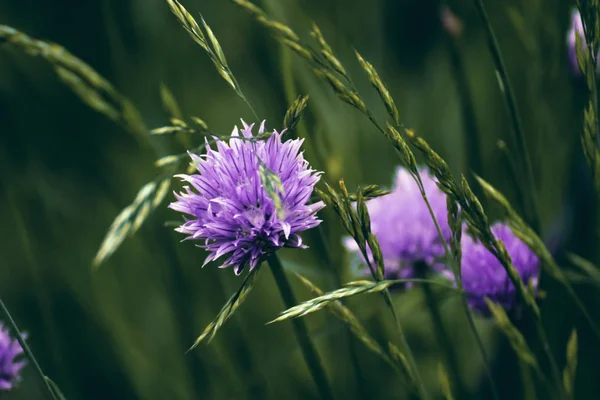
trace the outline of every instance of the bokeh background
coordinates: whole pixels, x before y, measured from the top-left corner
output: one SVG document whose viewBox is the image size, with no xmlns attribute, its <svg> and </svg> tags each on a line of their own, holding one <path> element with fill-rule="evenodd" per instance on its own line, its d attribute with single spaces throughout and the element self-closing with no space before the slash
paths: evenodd
<svg viewBox="0 0 600 400">
<path fill-rule="evenodd" d="M 317 397 L 288 323 L 263 325 L 284 309 L 269 271 L 265 268 L 251 296 L 211 343 L 184 353 L 242 281 L 229 270 L 218 270 L 214 264 L 201 269 L 204 253 L 182 239 L 164 221 L 180 218 L 164 206 L 95 273 L 90 264 L 115 215 L 132 201 L 140 187 L 162 172 L 152 165 L 158 156 L 182 150 L 172 139 L 155 138 L 145 147 L 119 126 L 86 106 L 57 79 L 47 61 L 0 43 L 0 293 L 21 328 L 29 333 L 28 341 L 46 373 L 53 378 L 69 399 L 308 399 Z M 432 0 L 262 0 L 258 3 L 275 19 L 287 23 L 306 40 L 313 21 L 317 23 L 376 115 L 383 120 L 385 111 L 352 54 L 355 48 L 377 68 L 396 101 L 403 123 L 427 139 L 458 174 L 475 170 L 515 201 L 517 197 L 506 155 L 498 146 L 498 140 L 508 140 L 510 126 L 482 27 L 471 1 L 449 1 L 464 26 L 461 36 L 452 41 L 440 25 L 440 3 Z M 199 116 L 218 134 L 228 134 L 241 117 L 253 121 L 252 113 L 219 76 L 205 53 L 193 42 L 162 0 L 20 0 L 0 0 L 0 21 L 38 38 L 61 44 L 96 69 L 136 104 L 149 130 L 169 123 L 158 92 L 162 82 L 172 90 L 186 116 Z M 542 215 L 542 234 L 565 268 L 571 269 L 562 256 L 568 250 L 599 262 L 595 225 L 597 205 L 579 143 L 586 92 L 585 83 L 571 74 L 566 55 L 566 38 L 572 2 L 552 0 L 485 1 L 514 86 L 535 170 Z M 251 103 L 270 128 L 278 128 L 291 99 L 300 93 L 311 96 L 302 124 L 309 134 L 305 156 L 334 183 L 342 176 L 350 187 L 372 183 L 389 185 L 399 160 L 390 145 L 363 116 L 338 100 L 296 55 L 278 45 L 259 24 L 230 1 L 183 1 L 193 16 L 201 12 L 219 39 L 231 68 Z M 338 398 L 406 398 L 406 394 L 392 370 L 348 335 L 344 326 L 323 312 L 307 319 Z M 568 297 L 554 282 L 545 281 L 542 307 L 554 354 L 563 365 L 567 338 L 574 326 L 578 328 L 580 345 L 576 387 L 577 398 L 599 398 L 600 386 L 597 364 L 600 349 Z M 345 283 L 357 275 L 354 262 L 342 252 L 340 223 L 330 211 L 323 212 L 325 230 L 334 265 L 324 263 L 323 249 L 313 235 L 305 235 L 312 250 L 282 252 L 285 268 L 303 273 L 326 290 L 335 289 L 334 269 Z M 439 353 L 420 291 L 393 294 L 411 343 L 429 386 L 436 390 Z M 457 301 L 447 297 L 441 306 L 473 398 L 490 398 L 480 358 Z M 503 398 L 522 398 L 521 378 L 513 352 L 490 322 L 481 318 L 477 321 L 493 359 L 494 372 Z M 378 296 L 363 296 L 348 303 L 378 340 L 398 340 L 383 303 Z M 19 390 L 0 397 L 12 400 L 42 398 L 33 368 L 27 367 Z M 473 103 L 474 119 L 465 122 L 457 77 L 462 70 Z M 584 279 L 576 286 L 593 314 L 598 314 L 598 290 Z M 295 283 L 298 298 L 307 300 L 311 294 Z M 469 128 L 479 137 L 478 149 L 468 137 Z M 458 70 L 451 54 L 458 54 L 463 68 Z"/>
</svg>

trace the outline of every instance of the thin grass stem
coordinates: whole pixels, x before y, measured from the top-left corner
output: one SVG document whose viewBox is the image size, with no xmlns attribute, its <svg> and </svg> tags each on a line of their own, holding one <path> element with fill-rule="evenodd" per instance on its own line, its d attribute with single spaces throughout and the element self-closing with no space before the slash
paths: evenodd
<svg viewBox="0 0 600 400">
<path fill-rule="evenodd" d="M 528 223 L 537 232 L 539 232 L 540 226 L 537 193 L 532 165 L 519 114 L 514 94 L 502 56 L 501 52 L 482 0 L 475 0 L 475 4 L 481 19 L 485 27 L 487 36 L 489 49 L 492 55 L 496 70 L 502 85 L 502 90 L 512 125 L 512 137 L 516 151 L 518 160 L 521 164 L 519 169 L 522 171 L 523 187 L 529 189 L 524 192 L 522 200 L 523 207 L 526 213 Z"/>
<path fill-rule="evenodd" d="M 12 317 L 4 303 L 0 297 L 0 308 L 5 316 L 9 326 L 26 355 L 29 360 L 33 366 L 39 378 L 42 382 L 42 386 L 45 388 L 44 393 L 45 397 L 50 400 L 55 400 L 55 396 L 46 378 L 46 376 L 43 372 L 40 366 L 26 342 Z"/>
<path fill-rule="evenodd" d="M 454 384 L 454 393 L 458 399 L 468 398 L 468 393 L 460 375 L 460 371 L 454 347 L 447 330 L 443 322 L 439 305 L 438 300 L 430 284 L 423 282 L 422 287 L 426 305 L 431 315 L 434 332 L 438 346 L 442 350 L 445 363 L 448 368 L 451 380 Z M 419 261 L 415 266 L 418 275 L 426 279 L 428 267 L 425 263 Z"/>
<path fill-rule="evenodd" d="M 315 347 L 309 336 L 308 330 L 302 318 L 296 318 L 291 320 L 294 331 L 305 361 L 322 399 L 327 399 L 331 400 L 334 398 L 324 369 Z M 287 278 L 279 257 L 275 253 L 269 257 L 267 261 L 277 285 L 286 308 L 290 308 L 298 304 L 290 284 Z"/>
</svg>

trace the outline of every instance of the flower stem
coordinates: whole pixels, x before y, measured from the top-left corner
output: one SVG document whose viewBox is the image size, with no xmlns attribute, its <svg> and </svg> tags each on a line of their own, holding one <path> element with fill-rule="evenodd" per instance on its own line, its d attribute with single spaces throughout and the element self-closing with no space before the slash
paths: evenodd
<svg viewBox="0 0 600 400">
<path fill-rule="evenodd" d="M 16 337 L 16 338 L 26 355 L 29 360 L 32 364 L 38 375 L 45 389 L 44 391 L 46 399 L 55 400 L 54 393 L 49 385 L 46 377 L 30 349 L 24 339 L 16 324 L 2 300 L 0 297 L 0 308 L 5 316 L 11 329 Z"/>
<path fill-rule="evenodd" d="M 322 364 L 315 347 L 309 336 L 308 331 L 303 319 L 299 318 L 291 319 L 292 325 L 298 342 L 302 351 L 306 363 L 308 367 L 322 399 L 333 399 L 333 395 L 330 387 Z M 277 285 L 286 308 L 290 308 L 298 304 L 290 284 L 285 274 L 279 257 L 274 253 L 269 257 L 267 261 Z"/>
<path fill-rule="evenodd" d="M 539 233 L 539 215 L 537 197 L 532 165 L 522 127 L 520 117 L 518 113 L 516 101 L 497 41 L 492 27 L 489 20 L 482 0 L 475 0 L 475 4 L 481 19 L 486 29 L 488 44 L 502 87 L 501 88 L 512 124 L 513 144 L 515 147 L 518 160 L 521 164 L 519 169 L 523 172 L 523 188 L 529 189 L 524 191 L 529 196 L 524 196 L 522 200 L 528 221 L 535 231 Z"/>
</svg>

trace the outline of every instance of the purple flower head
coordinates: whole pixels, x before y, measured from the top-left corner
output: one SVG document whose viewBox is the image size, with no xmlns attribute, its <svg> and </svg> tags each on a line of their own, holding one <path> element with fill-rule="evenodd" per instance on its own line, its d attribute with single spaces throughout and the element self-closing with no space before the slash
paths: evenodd
<svg viewBox="0 0 600 400">
<path fill-rule="evenodd" d="M 315 214 L 326 205 L 322 202 L 307 204 L 321 173 L 312 170 L 300 151 L 303 139 L 282 141 L 283 132 L 274 131 L 267 140 L 255 140 L 252 131 L 254 124 L 248 125 L 243 121 L 243 128 L 240 135 L 236 126 L 228 142 L 216 139 L 216 149 L 211 148 L 207 141 L 205 155 L 200 156 L 189 153 L 197 168 L 198 174 L 186 175 L 176 175 L 192 186 L 184 186 L 183 193 L 175 193 L 177 201 L 170 204 L 170 208 L 189 215 L 176 231 L 189 235 L 186 239 L 201 240 L 200 246 L 210 252 L 203 264 L 228 255 L 221 268 L 233 266 L 236 274 L 240 274 L 247 264 L 252 271 L 264 257 L 282 247 L 305 248 L 298 233 L 316 227 L 321 222 Z M 264 134 L 264 120 L 257 133 Z"/>
<path fill-rule="evenodd" d="M 7 330 L 0 321 L 0 392 L 13 389 L 17 385 L 21 378 L 20 373 L 25 364 L 25 361 L 15 361 L 23 354 L 23 350 L 17 340 L 11 338 L 8 329 Z"/>
<path fill-rule="evenodd" d="M 438 270 L 443 266 L 436 261 L 444 254 L 444 248 L 427 207 L 415 182 L 407 169 L 398 167 L 392 193 L 384 196 L 372 199 L 366 202 L 371 220 L 371 229 L 379 241 L 385 264 L 385 274 L 388 279 L 413 277 L 415 273 L 413 266 L 418 262 L 423 262 Z M 445 239 L 449 240 L 451 231 L 447 223 L 447 216 L 446 195 L 437 187 L 435 179 L 426 167 L 419 170 L 427 196 Z M 359 252 L 358 246 L 351 238 L 347 238 L 344 242 L 347 248 L 354 252 Z"/>
<path fill-rule="evenodd" d="M 466 233 L 461 239 L 462 257 L 461 265 L 463 284 L 471 307 L 487 315 L 489 311 L 484 299 L 487 298 L 503 306 L 506 310 L 510 310 L 516 305 L 517 297 L 516 290 L 505 270 L 495 256 L 490 252 L 478 241 Z M 520 239 L 516 237 L 507 225 L 502 223 L 496 223 L 490 228 L 495 237 L 503 242 L 522 281 L 527 285 L 531 279 L 536 288 L 540 265 L 537 256 Z"/>
<path fill-rule="evenodd" d="M 576 50 L 576 32 L 580 37 L 585 51 L 587 52 L 587 42 L 585 38 L 583 23 L 579 12 L 576 8 L 572 10 L 570 27 L 567 34 L 567 45 L 569 62 L 573 75 L 580 76 L 581 72 L 577 59 Z M 600 65 L 599 65 L 596 72 L 600 72 Z"/>
</svg>

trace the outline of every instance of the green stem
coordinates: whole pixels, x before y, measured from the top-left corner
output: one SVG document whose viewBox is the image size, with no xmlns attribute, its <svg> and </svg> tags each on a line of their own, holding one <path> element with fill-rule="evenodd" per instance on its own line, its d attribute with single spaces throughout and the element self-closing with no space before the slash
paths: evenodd
<svg viewBox="0 0 600 400">
<path fill-rule="evenodd" d="M 17 340 L 21 346 L 27 357 L 32 364 L 40 379 L 45 389 L 45 397 L 51 400 L 55 400 L 55 397 L 51 388 L 47 381 L 46 376 L 43 372 L 41 368 L 27 344 L 17 326 L 11 315 L 0 297 L 0 308 L 4 314 L 12 331 L 16 337 Z"/>
<path fill-rule="evenodd" d="M 562 384 L 562 376 L 558 368 L 558 365 L 550 348 L 546 333 L 544 328 L 538 318 L 536 321 L 537 334 L 542 344 L 543 349 L 548 359 L 550 366 L 554 382 L 555 382 L 558 388 L 558 391 L 560 398 L 567 399 L 568 397 L 566 393 Z"/>
<path fill-rule="evenodd" d="M 421 194 L 436 228 L 439 237 L 443 245 L 446 258 L 450 261 L 453 274 L 458 287 L 461 293 L 461 303 L 466 314 L 470 328 L 475 336 L 478 347 L 480 351 L 494 400 L 499 400 L 498 392 L 492 375 L 488 356 L 474 321 L 473 316 L 467 301 L 467 295 L 463 288 L 460 270 L 460 265 L 455 265 L 455 269 L 452 266 L 456 263 L 450 252 L 450 250 L 428 199 L 418 171 L 414 177 L 419 187 Z"/>
<path fill-rule="evenodd" d="M 470 329 L 471 329 L 474 334 L 478 346 L 483 360 L 492 395 L 495 400 L 499 400 L 500 398 L 491 371 L 489 358 L 483 342 L 477 330 L 474 320 L 473 315 L 467 301 L 466 293 L 463 293 L 461 297 L 461 301 L 466 314 Z"/>
<path fill-rule="evenodd" d="M 481 149 L 477 127 L 473 101 L 469 88 L 467 75 L 464 64 L 457 41 L 454 37 L 448 35 L 447 39 L 450 58 L 451 69 L 458 93 L 460 102 L 462 119 L 465 129 L 465 146 L 467 151 L 468 163 L 468 167 L 478 175 L 481 175 L 482 168 Z M 481 199 L 483 196 L 476 196 Z M 477 185 L 475 190 L 479 190 Z"/>
<path fill-rule="evenodd" d="M 438 346 L 444 353 L 444 360 L 448 368 L 454 386 L 455 394 L 458 399 L 468 398 L 469 395 L 463 382 L 460 376 L 460 371 L 455 351 L 452 342 L 443 322 L 437 298 L 430 284 L 424 283 L 422 286 L 426 304 L 431 316 L 435 335 Z M 418 276 L 427 277 L 427 272 L 428 266 L 422 262 L 418 262 L 415 266 Z"/>
<path fill-rule="evenodd" d="M 399 318 L 394 307 L 391 296 L 387 288 L 383 293 L 384 300 L 390 309 L 394 319 L 400 338 L 402 346 L 404 349 L 407 358 L 409 362 L 416 381 L 417 386 L 422 400 L 425 400 L 429 398 L 415 360 L 407 340 L 406 336 L 402 327 L 400 323 Z"/>
<path fill-rule="evenodd" d="M 537 194 L 532 165 L 518 112 L 516 101 L 497 41 L 492 27 L 489 20 L 482 0 L 475 0 L 475 4 L 481 19 L 486 29 L 489 49 L 492 55 L 494 63 L 502 85 L 502 90 L 511 121 L 514 146 L 516 147 L 517 156 L 521 164 L 520 169 L 523 173 L 523 187 L 529 189 L 524 192 L 529 195 L 522 198 L 528 221 L 535 231 L 539 232 L 540 227 Z"/>
<path fill-rule="evenodd" d="M 296 318 L 291 320 L 292 325 L 298 342 L 302 351 L 306 363 L 308 367 L 322 399 L 333 399 L 333 395 L 320 359 L 314 345 L 309 337 L 308 330 L 302 318 Z M 290 284 L 286 276 L 279 258 L 276 253 L 269 257 L 267 261 L 277 285 L 286 308 L 290 308 L 298 304 Z"/>
</svg>

